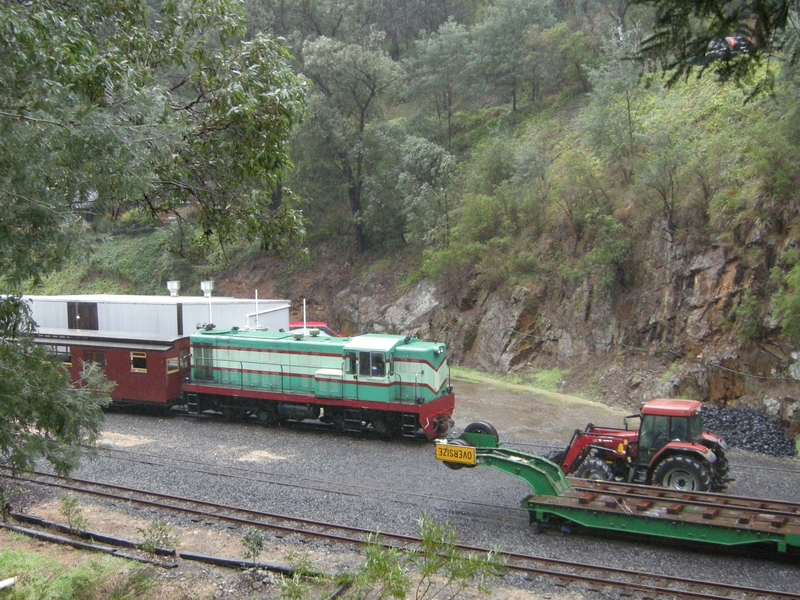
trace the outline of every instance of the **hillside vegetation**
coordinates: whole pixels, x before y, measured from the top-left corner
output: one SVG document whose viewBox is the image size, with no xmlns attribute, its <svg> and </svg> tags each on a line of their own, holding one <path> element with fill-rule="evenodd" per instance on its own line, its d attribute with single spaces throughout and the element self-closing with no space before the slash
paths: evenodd
<svg viewBox="0 0 800 600">
<path fill-rule="evenodd" d="M 450 315 L 417 332 L 446 336 L 463 363 L 501 371 L 606 353 L 608 361 L 634 346 L 658 362 L 656 379 L 676 371 L 673 360 L 692 361 L 708 346 L 735 360 L 724 364 L 736 371 L 789 382 L 794 340 L 800 333 L 800 247 L 797 192 L 800 175 L 798 71 L 778 51 L 732 81 L 724 77 L 743 57 L 731 56 L 701 64 L 676 81 L 636 59 L 657 18 L 651 7 L 618 0 L 575 2 L 520 0 L 428 2 L 271 2 L 246 0 L 248 36 L 265 33 L 280 35 L 293 57 L 292 70 L 309 81 L 305 119 L 291 131 L 290 154 L 294 169 L 283 174 L 271 205 L 302 209 L 305 240 L 287 234 L 273 245 L 246 235 L 224 245 L 207 243 L 201 256 L 186 243 L 174 221 L 153 222 L 139 209 L 96 214 L 69 266 L 30 290 L 52 293 L 101 291 L 163 293 L 166 279 L 181 279 L 187 291 L 201 279 L 214 277 L 223 293 L 259 292 L 294 299 L 309 296 L 316 310 L 342 328 L 351 320 L 333 296 L 358 285 L 366 297 L 376 292 L 369 284 L 380 279 L 382 295 L 399 297 L 423 281 L 432 282 Z M 489 311 L 485 298 L 515 296 L 526 297 L 499 349 L 481 344 L 480 335 L 456 330 L 469 310 Z M 695 383 L 671 390 L 725 401 L 754 394 L 752 384 L 699 384 Z M 569 334 L 587 341 L 579 353 L 565 353 L 546 342 Z M 705 291 L 696 276 L 713 262 L 717 279 Z M 509 353 L 512 357 L 488 361 L 469 358 L 485 352 Z M 373 322 L 349 323 L 370 331 Z M 191 216 L 191 202 L 177 213 Z M 700 316 L 688 309 L 704 307 Z"/>
</svg>

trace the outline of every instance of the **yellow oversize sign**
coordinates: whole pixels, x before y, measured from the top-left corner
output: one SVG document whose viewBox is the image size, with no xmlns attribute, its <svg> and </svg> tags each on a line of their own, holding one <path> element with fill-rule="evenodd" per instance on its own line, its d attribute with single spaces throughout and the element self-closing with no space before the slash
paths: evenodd
<svg viewBox="0 0 800 600">
<path fill-rule="evenodd" d="M 474 447 L 461 446 L 445 444 L 436 444 L 436 458 L 441 461 L 470 465 L 476 465 L 476 451 Z"/>
</svg>

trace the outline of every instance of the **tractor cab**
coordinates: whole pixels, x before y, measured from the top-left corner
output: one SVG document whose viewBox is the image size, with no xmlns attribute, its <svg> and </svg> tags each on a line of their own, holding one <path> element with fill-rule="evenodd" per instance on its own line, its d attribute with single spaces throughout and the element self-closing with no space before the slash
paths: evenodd
<svg viewBox="0 0 800 600">
<path fill-rule="evenodd" d="M 704 491 L 724 489 L 728 481 L 728 463 L 725 455 L 726 447 L 722 438 L 703 431 L 700 402 L 695 400 L 673 399 L 655 399 L 644 404 L 640 413 L 625 418 L 625 428 L 598 427 L 590 423 L 583 431 L 577 429 L 568 447 L 552 453 L 547 457 L 562 468 L 564 474 L 586 479 L 613 480 L 669 487 L 674 489 Z M 631 419 L 640 419 L 638 428 L 632 428 Z"/>
<path fill-rule="evenodd" d="M 693 444 L 702 442 L 703 430 L 702 418 L 700 412 L 701 402 L 694 400 L 666 399 L 657 399 L 646 403 L 642 409 L 638 440 L 637 461 L 639 465 L 649 465 L 653 458 L 668 444 L 673 442 Z"/>
</svg>

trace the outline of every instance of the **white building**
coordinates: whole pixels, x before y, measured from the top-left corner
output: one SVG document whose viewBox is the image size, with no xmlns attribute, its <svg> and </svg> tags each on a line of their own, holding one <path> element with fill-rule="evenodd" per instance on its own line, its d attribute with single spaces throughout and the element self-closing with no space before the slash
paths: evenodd
<svg viewBox="0 0 800 600">
<path fill-rule="evenodd" d="M 31 307 L 33 318 L 39 328 L 50 329 L 95 330 L 99 331 L 177 336 L 188 335 L 210 323 L 219 328 L 261 329 L 270 331 L 289 330 L 290 300 L 277 300 L 239 299 L 224 297 L 107 295 L 24 296 Z"/>
</svg>

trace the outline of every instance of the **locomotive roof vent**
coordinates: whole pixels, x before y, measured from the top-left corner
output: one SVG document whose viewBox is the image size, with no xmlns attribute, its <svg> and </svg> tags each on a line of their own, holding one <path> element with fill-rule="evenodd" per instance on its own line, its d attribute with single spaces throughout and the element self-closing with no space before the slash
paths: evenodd
<svg viewBox="0 0 800 600">
<path fill-rule="evenodd" d="M 313 336 L 311 337 L 315 337 L 319 336 L 321 330 L 314 328 L 308 330 L 309 335 Z"/>
<path fill-rule="evenodd" d="M 304 337 L 304 333 L 301 331 L 300 331 L 293 333 L 294 340 L 300 340 Z"/>
</svg>

